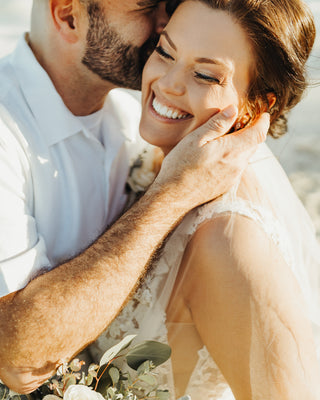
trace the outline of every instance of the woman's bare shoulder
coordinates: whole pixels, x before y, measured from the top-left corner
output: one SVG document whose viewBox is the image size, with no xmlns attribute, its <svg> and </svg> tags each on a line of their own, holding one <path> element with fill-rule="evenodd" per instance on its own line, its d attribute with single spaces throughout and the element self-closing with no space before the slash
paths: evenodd
<svg viewBox="0 0 320 400">
<path fill-rule="evenodd" d="M 192 303 L 203 302 L 202 294 L 206 287 L 212 295 L 226 302 L 226 298 L 248 293 L 257 301 L 280 304 L 289 311 L 292 306 L 292 295 L 298 302 L 302 303 L 301 292 L 290 268 L 286 263 L 278 247 L 268 236 L 256 221 L 240 215 L 233 214 L 218 216 L 201 225 L 195 233 L 186 250 L 182 265 L 185 273 L 185 298 L 189 303 L 192 298 Z"/>
<path fill-rule="evenodd" d="M 214 259 L 218 261 L 236 259 L 242 260 L 252 256 L 260 258 L 261 256 L 270 255 L 273 245 L 270 239 L 256 220 L 238 214 L 226 213 L 228 214 L 219 215 L 201 224 L 193 236 L 189 244 L 190 249 L 197 248 L 196 252 L 199 258 L 208 259 L 211 263 Z M 273 250 L 279 252 L 275 245 Z M 260 256 L 256 254 L 259 252 Z"/>
<path fill-rule="evenodd" d="M 188 276 L 190 281 L 202 285 L 204 280 L 211 279 L 234 280 L 237 276 L 239 281 L 246 280 L 247 282 L 254 281 L 261 284 L 268 282 L 278 281 L 280 285 L 284 278 L 285 281 L 291 272 L 285 262 L 279 249 L 258 223 L 250 218 L 236 214 L 224 214 L 226 215 L 217 216 L 199 226 L 188 245 L 184 257 L 182 266 L 185 270 Z"/>
</svg>

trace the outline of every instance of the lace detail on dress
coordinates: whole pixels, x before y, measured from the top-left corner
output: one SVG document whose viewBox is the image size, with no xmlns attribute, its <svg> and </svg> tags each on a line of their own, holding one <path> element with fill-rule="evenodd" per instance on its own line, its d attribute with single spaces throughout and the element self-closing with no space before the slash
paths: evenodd
<svg viewBox="0 0 320 400">
<path fill-rule="evenodd" d="M 190 395 L 192 399 L 223 400 L 235 400 L 231 390 L 217 366 L 210 355 L 206 347 L 203 347 L 198 353 L 199 358 L 195 368 L 190 378 L 188 386 L 186 390 L 186 394 Z"/>
<path fill-rule="evenodd" d="M 286 233 L 280 224 L 273 216 L 271 212 L 242 199 L 231 197 L 230 193 L 221 197 L 218 201 L 214 201 L 191 211 L 174 231 L 164 247 L 160 260 L 150 269 L 141 285 L 119 315 L 109 327 L 90 348 L 91 355 L 97 360 L 109 348 L 118 342 L 125 336 L 129 334 L 137 334 L 136 343 L 145 340 L 158 340 L 167 343 L 166 317 L 165 313 L 184 252 L 189 240 L 201 223 L 213 218 L 218 215 L 227 214 L 237 214 L 245 216 L 257 222 L 278 247 L 289 266 L 293 266 L 289 244 L 286 237 Z M 186 394 L 190 395 L 193 400 L 234 400 L 234 396 L 220 371 L 205 347 L 198 352 L 198 361 L 188 383 Z M 172 366 L 170 360 L 157 369 L 162 387 L 170 390 L 172 400 L 175 399 Z"/>
<path fill-rule="evenodd" d="M 111 347 L 120 341 L 126 336 L 132 334 L 137 335 L 132 344 L 138 343 L 144 340 L 156 340 L 164 343 L 168 343 L 167 336 L 165 308 L 161 307 L 159 301 L 163 291 L 163 287 L 168 279 L 169 268 L 165 259 L 161 259 L 157 266 L 149 271 L 142 283 L 128 302 L 121 312 L 104 333 L 89 347 L 89 351 L 94 361 L 97 362 L 107 349 Z M 171 361 L 170 360 L 158 367 L 155 371 L 158 376 L 159 389 L 168 389 L 170 392 L 171 400 L 175 400 L 173 376 Z M 180 252 L 183 254 L 183 247 Z M 151 318 L 156 315 L 156 318 Z"/>
</svg>

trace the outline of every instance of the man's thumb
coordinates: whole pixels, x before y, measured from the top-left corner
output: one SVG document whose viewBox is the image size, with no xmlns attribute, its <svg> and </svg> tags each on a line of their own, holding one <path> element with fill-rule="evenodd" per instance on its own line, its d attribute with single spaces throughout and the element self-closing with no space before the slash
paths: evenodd
<svg viewBox="0 0 320 400">
<path fill-rule="evenodd" d="M 200 146 L 202 146 L 209 142 L 218 138 L 229 132 L 235 121 L 238 114 L 238 110 L 236 106 L 231 105 L 226 108 L 213 116 L 203 125 L 199 129 L 199 135 L 202 136 L 200 140 Z"/>
</svg>

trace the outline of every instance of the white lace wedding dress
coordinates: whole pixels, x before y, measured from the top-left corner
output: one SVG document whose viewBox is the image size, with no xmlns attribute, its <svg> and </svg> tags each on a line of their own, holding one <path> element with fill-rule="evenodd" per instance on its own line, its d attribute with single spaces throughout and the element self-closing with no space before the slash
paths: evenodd
<svg viewBox="0 0 320 400">
<path fill-rule="evenodd" d="M 109 348 L 128 334 L 137 334 L 136 342 L 153 339 L 167 343 L 166 310 L 186 245 L 201 223 L 219 214 L 239 214 L 255 221 L 279 248 L 285 260 L 292 270 L 299 284 L 305 300 L 308 313 L 313 326 L 318 355 L 320 350 L 320 302 L 319 297 L 320 277 L 320 250 L 309 218 L 300 202 L 293 191 L 284 172 L 266 145 L 262 144 L 250 163 L 249 168 L 256 178 L 264 195 L 262 200 L 238 197 L 236 187 L 217 200 L 191 211 L 183 220 L 170 237 L 163 250 L 161 257 L 148 273 L 142 285 L 110 327 L 91 347 L 91 353 L 96 360 Z M 206 399 L 211 400 L 233 400 L 234 396 L 215 363 L 204 346 L 198 353 L 198 362 L 191 375 L 185 392 L 194 400 Z M 172 369 L 170 361 L 157 368 L 164 387 L 170 390 L 172 398 L 175 399 Z"/>
</svg>

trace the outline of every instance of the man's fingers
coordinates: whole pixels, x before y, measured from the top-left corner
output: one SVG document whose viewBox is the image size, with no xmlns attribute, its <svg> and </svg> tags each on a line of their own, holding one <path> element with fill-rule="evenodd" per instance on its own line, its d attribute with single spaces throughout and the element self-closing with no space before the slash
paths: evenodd
<svg viewBox="0 0 320 400">
<path fill-rule="evenodd" d="M 208 121 L 197 130 L 197 134 L 199 138 L 199 143 L 201 147 L 207 143 L 224 135 L 230 130 L 234 123 L 238 114 L 238 110 L 236 106 L 230 105 L 225 109 L 211 117 Z"/>
<path fill-rule="evenodd" d="M 238 137 L 241 142 L 245 145 L 252 146 L 262 143 L 266 140 L 267 135 L 270 125 L 270 113 L 264 113 L 251 125 L 241 130 L 233 132 L 231 136 Z"/>
</svg>

